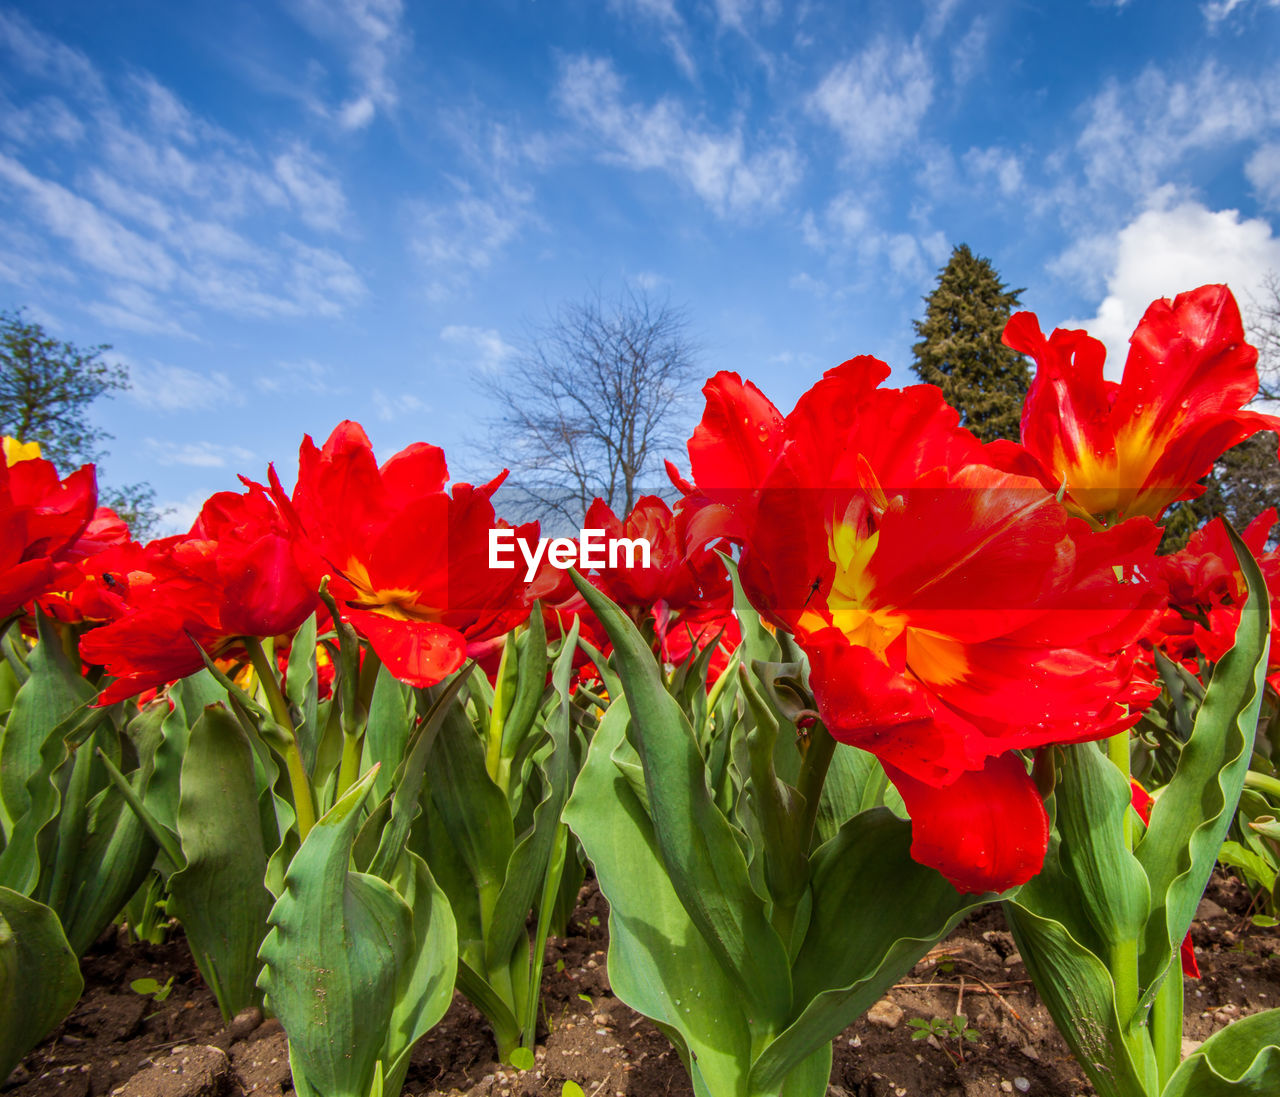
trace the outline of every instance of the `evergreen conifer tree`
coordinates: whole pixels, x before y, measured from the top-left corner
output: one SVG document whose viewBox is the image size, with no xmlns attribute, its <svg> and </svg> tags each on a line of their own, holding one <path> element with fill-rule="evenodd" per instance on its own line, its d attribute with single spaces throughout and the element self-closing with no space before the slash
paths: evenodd
<svg viewBox="0 0 1280 1097">
<path fill-rule="evenodd" d="M 1007 289 L 988 259 L 975 256 L 966 244 L 957 245 L 947 265 L 939 272 L 938 285 L 925 299 L 925 319 L 913 322 L 920 341 L 914 345 L 914 372 L 923 382 L 939 385 L 947 402 L 961 412 L 963 424 L 985 442 L 1001 438 L 1018 441 L 1022 407 L 1030 382 L 1030 371 L 1025 358 L 1001 342 L 1002 332 L 1023 291 Z"/>
</svg>

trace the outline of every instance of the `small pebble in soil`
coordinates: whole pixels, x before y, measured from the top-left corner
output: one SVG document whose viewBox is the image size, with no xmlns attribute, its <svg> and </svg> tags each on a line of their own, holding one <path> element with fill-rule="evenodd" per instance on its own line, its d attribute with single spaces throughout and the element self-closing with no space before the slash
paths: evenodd
<svg viewBox="0 0 1280 1097">
<path fill-rule="evenodd" d="M 1015 1089 L 1022 1093 L 1027 1093 L 1030 1089 L 1030 1081 L 1024 1077 L 1018 1076 L 1012 1081 Z"/>
</svg>

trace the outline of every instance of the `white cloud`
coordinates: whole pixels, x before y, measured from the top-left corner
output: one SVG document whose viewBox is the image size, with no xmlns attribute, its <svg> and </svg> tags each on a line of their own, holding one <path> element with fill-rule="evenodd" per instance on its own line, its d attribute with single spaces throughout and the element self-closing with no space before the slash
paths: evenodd
<svg viewBox="0 0 1280 1097">
<path fill-rule="evenodd" d="M 1270 208 L 1280 209 L 1280 143 L 1273 142 L 1258 148 L 1246 164 L 1245 173 L 1262 203 Z"/>
<path fill-rule="evenodd" d="M 320 158 L 304 145 L 297 143 L 278 155 L 274 161 L 275 175 L 293 200 L 303 221 L 311 227 L 320 230 L 335 230 L 340 228 L 346 212 L 346 200 L 340 183 L 324 171 Z"/>
<path fill-rule="evenodd" d="M 483 197 L 462 181 L 454 181 L 460 193 L 455 200 L 436 204 L 420 202 L 410 204 L 410 251 L 429 269 L 432 279 L 427 291 L 433 299 L 441 299 L 463 286 L 473 273 L 487 269 L 530 219 L 532 192 L 526 189 L 500 186 Z"/>
<path fill-rule="evenodd" d="M 379 111 L 393 108 L 398 97 L 392 70 L 411 44 L 411 34 L 403 24 L 404 8 L 402 0 L 290 0 L 289 6 L 295 15 L 313 35 L 329 42 L 344 51 L 354 88 L 349 97 L 330 112 L 342 130 L 355 130 L 367 126 Z"/>
<path fill-rule="evenodd" d="M 1113 257 L 1105 295 L 1093 319 L 1058 322 L 1042 316 L 1042 324 L 1073 328 L 1083 327 L 1107 346 L 1107 377 L 1118 379 L 1128 352 L 1128 339 L 1152 300 L 1171 297 L 1204 284 L 1226 283 L 1240 302 L 1247 302 L 1260 288 L 1269 272 L 1280 270 L 1280 240 L 1266 221 L 1259 219 L 1242 220 L 1237 210 L 1213 211 L 1194 201 L 1178 200 L 1170 189 L 1157 194 L 1157 203 L 1121 230 L 1114 242 Z"/>
<path fill-rule="evenodd" d="M 231 468 L 237 472 L 242 472 L 256 459 L 253 452 L 242 447 L 205 441 L 184 443 L 147 438 L 144 444 L 156 460 L 165 464 L 175 464 L 199 468 Z"/>
<path fill-rule="evenodd" d="M 463 325 L 448 325 L 440 331 L 440 338 L 445 342 L 469 351 L 476 367 L 483 373 L 491 374 L 499 371 L 507 359 L 515 353 L 515 348 L 504 341 L 497 330 Z"/>
<path fill-rule="evenodd" d="M 160 411 L 178 411 L 208 409 L 243 403 L 243 396 L 226 374 L 220 371 L 202 373 L 183 367 L 152 362 L 140 364 L 130 364 L 130 394 L 133 400 L 145 408 Z"/>
<path fill-rule="evenodd" d="M 157 527 L 157 536 L 170 536 L 178 534 L 184 534 L 190 530 L 212 492 L 197 490 L 189 493 L 180 500 L 162 500 L 157 504 L 161 517 Z"/>
<path fill-rule="evenodd" d="M 254 380 L 255 387 L 266 393 L 291 393 L 306 392 L 318 395 L 333 395 L 345 391 L 344 387 L 333 384 L 334 371 L 329 367 L 312 359 L 277 362 L 268 372 L 260 373 Z"/>
<path fill-rule="evenodd" d="M 1007 198 L 1013 197 L 1021 191 L 1025 182 L 1020 159 L 1007 149 L 993 146 L 985 149 L 972 148 L 965 154 L 964 161 L 971 174 L 984 186 L 994 183 L 1000 194 Z"/>
<path fill-rule="evenodd" d="M 915 41 L 908 46 L 894 45 L 882 38 L 854 57 L 833 68 L 823 79 L 810 98 L 810 107 L 824 118 L 842 137 L 850 157 L 859 160 L 882 160 L 914 141 L 921 121 L 932 101 L 933 77 L 923 51 Z"/>
<path fill-rule="evenodd" d="M 635 170 L 661 170 L 689 185 L 719 216 L 735 215 L 777 206 L 800 178 L 800 159 L 790 143 L 777 142 L 750 153 L 740 124 L 718 133 L 687 117 L 684 108 L 669 96 L 650 106 L 624 100 L 622 81 L 609 59 L 577 57 L 565 62 L 555 94 L 563 110 L 601 145 L 601 158 Z"/>
<path fill-rule="evenodd" d="M 1234 12 L 1249 5 L 1249 0 L 1211 0 L 1201 6 L 1201 11 L 1211 30 L 1216 29 L 1218 25 L 1231 17 Z M 1280 7 L 1280 0 L 1260 0 L 1263 6 L 1272 7 Z"/>
<path fill-rule="evenodd" d="M 0 12 L 0 49 L 8 52 L 22 69 L 32 75 L 50 80 L 66 87 L 77 89 L 80 94 L 87 96 L 100 94 L 102 89 L 101 78 L 92 64 L 83 53 L 64 44 L 38 30 L 17 13 Z"/>
<path fill-rule="evenodd" d="M 951 66 L 953 82 L 958 86 L 965 84 L 982 69 L 986 61 L 986 48 L 988 43 L 989 33 L 986 19 L 980 16 L 974 19 L 967 31 L 951 48 Z"/>
<path fill-rule="evenodd" d="M 172 284 L 178 269 L 164 248 L 130 230 L 89 202 L 57 183 L 35 176 L 16 160 L 0 153 L 0 179 L 9 183 L 25 197 L 29 210 L 55 235 L 63 239 L 81 260 L 106 275 L 123 278 L 157 288 L 165 288 Z"/>
<path fill-rule="evenodd" d="M 375 388 L 372 392 L 371 397 L 375 413 L 381 421 L 390 422 L 405 415 L 426 413 L 431 408 L 417 396 L 409 393 L 387 394 L 380 388 Z"/>
<path fill-rule="evenodd" d="M 339 229 L 347 211 L 341 186 L 315 152 L 298 142 L 266 155 L 198 115 L 149 73 L 132 73 L 116 95 L 82 54 L 31 28 L 21 17 L 0 13 L 0 65 L 17 65 L 55 85 L 58 95 L 35 99 L 32 116 L 0 123 L 17 142 L 0 155 L 0 210 L 7 221 L 5 266 L 13 277 L 60 259 L 85 279 L 86 309 L 105 323 L 135 331 L 184 334 L 180 319 L 195 303 L 241 315 L 334 316 L 365 295 L 363 280 L 342 255 L 300 239 L 289 219 L 293 210 L 299 231 Z M 62 127 L 61 139 L 82 146 L 65 162 L 49 156 L 48 141 L 24 141 L 25 128 L 45 120 Z M 68 101 L 76 106 L 76 130 L 65 125 Z"/>
<path fill-rule="evenodd" d="M 1218 149 L 1229 144 L 1255 139 L 1280 122 L 1280 79 L 1273 75 L 1261 80 L 1233 76 L 1210 60 L 1192 75 L 1171 78 L 1159 69 L 1150 66 L 1130 83 L 1111 83 L 1086 105 L 1087 121 L 1075 146 L 1083 159 L 1086 180 L 1093 190 L 1114 188 L 1131 197 L 1145 197 L 1166 181 L 1169 170 L 1191 154 Z"/>
<path fill-rule="evenodd" d="M 684 21 L 676 9 L 674 0 L 610 0 L 610 9 L 623 14 L 632 13 L 647 21 L 657 24 L 661 28 L 664 42 L 676 63 L 687 78 L 692 79 L 696 77 L 696 67 L 687 47 L 687 29 Z"/>
</svg>

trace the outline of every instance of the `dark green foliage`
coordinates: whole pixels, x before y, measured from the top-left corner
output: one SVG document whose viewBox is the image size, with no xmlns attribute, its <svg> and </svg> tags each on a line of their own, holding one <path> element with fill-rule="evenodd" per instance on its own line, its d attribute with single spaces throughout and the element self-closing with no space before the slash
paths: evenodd
<svg viewBox="0 0 1280 1097">
<path fill-rule="evenodd" d="M 89 406 L 96 398 L 129 387 L 126 367 L 102 361 L 102 355 L 111 348 L 105 345 L 83 348 L 54 339 L 38 324 L 27 322 L 20 310 L 0 313 L 0 433 L 25 442 L 38 441 L 44 457 L 64 471 L 95 461 L 101 456 L 98 444 L 110 436 L 90 424 L 87 414 Z"/>
<path fill-rule="evenodd" d="M 1211 473 L 1204 481 L 1207 490 L 1198 499 L 1178 502 L 1165 513 L 1165 529 L 1159 550 L 1162 554 L 1177 551 L 1184 547 L 1193 532 L 1217 515 L 1224 515 L 1238 530 L 1242 530 L 1266 508 L 1280 505 L 1280 463 L 1277 459 L 1277 434 L 1266 430 L 1227 450 L 1217 461 Z"/>
<path fill-rule="evenodd" d="M 1025 358 L 1000 342 L 1002 333 L 1022 290 L 1008 290 L 987 258 L 974 256 L 966 244 L 956 246 L 948 263 L 940 272 L 937 286 L 926 299 L 925 319 L 913 322 L 920 341 L 913 346 L 915 372 L 922 382 L 939 385 L 947 402 L 961 412 L 963 424 L 985 442 L 1001 438 L 1018 441 L 1022 406 L 1031 378 Z"/>
</svg>

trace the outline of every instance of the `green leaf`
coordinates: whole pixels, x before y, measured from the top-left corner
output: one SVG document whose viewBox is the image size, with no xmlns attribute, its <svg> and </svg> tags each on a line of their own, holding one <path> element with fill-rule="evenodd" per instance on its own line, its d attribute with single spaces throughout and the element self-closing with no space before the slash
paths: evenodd
<svg viewBox="0 0 1280 1097">
<path fill-rule="evenodd" d="M 396 986 L 395 1001 L 380 1059 L 385 1073 L 384 1088 L 393 1095 L 400 1093 L 413 1045 L 444 1016 L 452 1000 L 458 963 L 456 926 L 446 896 L 433 879 L 426 863 L 414 853 L 407 851 L 400 863 L 400 871 L 393 882 L 397 892 L 412 912 L 412 949 L 409 962 L 400 969 Z"/>
<path fill-rule="evenodd" d="M 77 709 L 93 698 L 94 690 L 80 675 L 78 666 L 73 666 L 63 650 L 56 627 L 44 614 L 36 614 L 39 641 L 28 658 L 29 677 L 15 696 L 9 718 L 0 729 L 0 830 L 11 836 L 15 824 L 26 812 L 30 804 L 28 782 L 42 767 L 42 749 L 53 732 Z"/>
<path fill-rule="evenodd" d="M 375 764 L 381 764 L 379 780 L 375 784 L 374 797 L 381 800 L 390 793 L 397 768 L 405 757 L 407 745 L 414 721 L 409 688 L 397 680 L 385 666 L 380 666 L 370 704 L 364 740 L 365 764 L 370 767 Z"/>
<path fill-rule="evenodd" d="M 1155 802 L 1147 832 L 1134 851 L 1150 882 L 1152 915 L 1147 924 L 1140 961 L 1141 1009 L 1151 1002 L 1190 925 L 1235 812 L 1250 759 L 1265 681 L 1270 629 L 1269 595 L 1258 566 L 1230 525 L 1226 527 L 1249 590 L 1232 649 L 1217 664 L 1196 717 L 1192 735 L 1181 751 L 1176 772 Z"/>
<path fill-rule="evenodd" d="M 269 915 L 270 930 L 259 954 L 264 965 L 259 984 L 288 1035 L 296 1088 L 333 1097 L 366 1097 L 373 1083 L 380 1051 L 393 1015 L 400 974 L 411 962 L 413 941 L 413 914 L 403 899 L 382 879 L 348 871 L 348 861 L 359 818 L 358 809 L 370 790 L 377 771 L 369 771 L 314 826 L 286 872 L 284 891 Z"/>
<path fill-rule="evenodd" d="M 63 933 L 56 915 L 49 907 L 7 888 L 0 887 L 0 1084 L 6 1079 L 17 1063 L 67 1015 L 79 999 L 83 986 L 77 959 Z"/>
<path fill-rule="evenodd" d="M 1092 742 L 1065 747 L 1062 751 L 1055 794 L 1057 801 L 1057 821 L 1062 837 L 1060 853 L 1063 869 L 1076 883 L 1080 900 L 1103 950 L 1100 955 L 1106 956 L 1114 943 L 1139 937 L 1150 913 L 1150 895 L 1145 872 L 1129 849 L 1124 834 L 1124 820 L 1131 810 L 1132 790 L 1122 773 Z"/>
<path fill-rule="evenodd" d="M 1022 886 L 1017 897 L 1004 903 L 1005 913 L 1021 955 L 1038 992 L 1076 1058 L 1101 1097 L 1151 1097 L 1142 1077 L 1155 1074 L 1154 1057 L 1135 1065 L 1126 1040 L 1126 1028 L 1118 1017 L 1112 978 L 1104 962 L 1092 951 L 1102 946 L 1089 938 L 1093 930 L 1073 880 L 1064 873 L 1059 860 L 1059 842 L 1053 841 L 1040 874 Z"/>
<path fill-rule="evenodd" d="M 226 1023 L 243 1009 L 261 1003 L 256 983 L 260 966 L 257 955 L 267 931 L 267 919 L 273 900 L 264 883 L 268 858 L 263 840 L 251 747 L 236 719 L 221 706 L 210 706 L 192 728 L 181 772 L 181 791 L 177 817 L 178 833 L 186 865 L 169 877 L 170 911 L 183 925 L 193 955 L 207 983 L 214 991 Z"/>
<path fill-rule="evenodd" d="M 542 891 L 549 865 L 557 828 L 574 779 L 569 709 L 572 702 L 569 684 L 579 622 L 575 619 L 554 667 L 552 684 L 560 700 L 547 722 L 546 729 L 552 749 L 541 765 L 546 780 L 546 794 L 534 810 L 533 825 L 513 850 L 486 934 L 486 960 L 489 966 L 506 965 L 516 947 L 527 948 L 526 923 L 529 913 Z"/>
<path fill-rule="evenodd" d="M 674 698 L 666 691 L 653 656 L 630 620 L 606 597 L 574 571 L 574 581 L 612 639 L 631 717 L 628 736 L 643 763 L 653 830 L 670 883 L 686 911 L 749 1006 L 756 1031 L 777 1032 L 791 1004 L 791 982 L 786 949 L 765 914 L 763 902 L 751 887 L 745 858 L 737 836 L 708 793 L 702 759 L 690 727 Z"/>
<path fill-rule="evenodd" d="M 509 1058 L 510 1065 L 522 1071 L 532 1070 L 535 1065 L 535 1056 L 533 1051 L 526 1047 L 518 1047 L 511 1054 Z M 561 1092 L 567 1092 L 563 1087 Z M 565 1087 L 570 1084 L 566 1082 Z"/>
<path fill-rule="evenodd" d="M 739 983 L 726 969 L 721 956 L 708 943 L 675 892 L 662 859 L 652 823 L 625 776 L 613 765 L 612 754 L 623 741 L 629 717 L 627 696 L 615 698 L 596 733 L 564 814 L 565 821 L 583 844 L 610 907 L 608 973 L 613 992 L 634 1009 L 655 1021 L 671 1037 L 701 1091 L 724 1095 L 744 1093 L 751 1056 L 753 1031 Z"/>
<path fill-rule="evenodd" d="M 1160 1097 L 1272 1097 L 1280 1091 L 1280 1008 L 1239 1019 L 1211 1036 L 1183 1062 L 1171 1078 Z"/>
<path fill-rule="evenodd" d="M 314 764 L 319 735 L 318 712 L 319 677 L 317 663 L 317 614 L 312 614 L 297 630 L 291 639 L 283 690 L 291 709 L 299 715 L 294 729 L 305 769 L 310 772 Z"/>
<path fill-rule="evenodd" d="M 77 955 L 83 955 L 143 883 L 155 860 L 158 846 L 116 787 L 110 786 L 99 792 L 89 803 L 83 833 L 79 841 L 74 873 L 62 905 L 61 915 L 67 937 Z"/>
<path fill-rule="evenodd" d="M 813 901 L 808 930 L 793 967 L 797 1018 L 761 1053 L 751 1071 L 751 1092 L 768 1092 L 870 1007 L 968 913 L 995 898 L 991 895 L 962 895 L 939 873 L 916 862 L 910 856 L 911 826 L 882 807 L 854 816 L 814 854 L 811 886 Z"/>
</svg>

